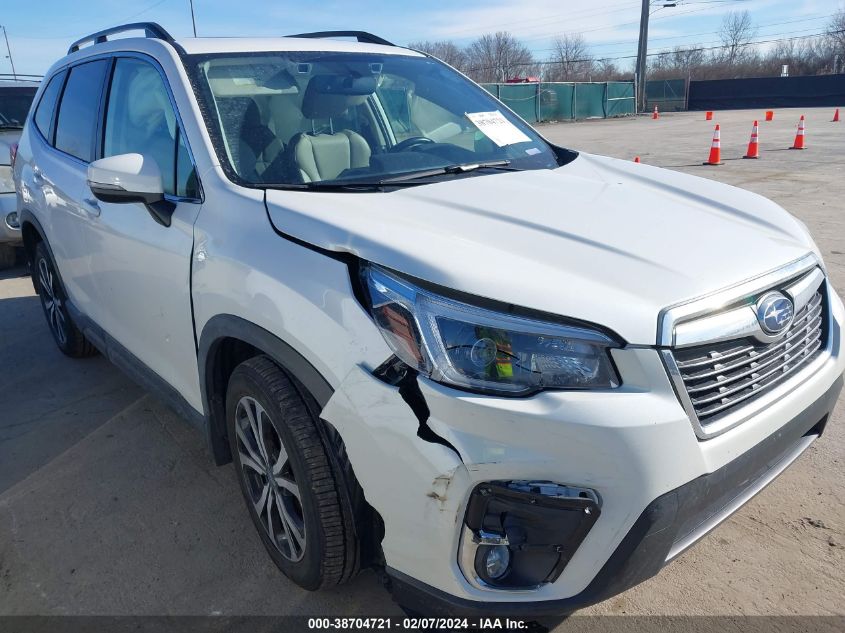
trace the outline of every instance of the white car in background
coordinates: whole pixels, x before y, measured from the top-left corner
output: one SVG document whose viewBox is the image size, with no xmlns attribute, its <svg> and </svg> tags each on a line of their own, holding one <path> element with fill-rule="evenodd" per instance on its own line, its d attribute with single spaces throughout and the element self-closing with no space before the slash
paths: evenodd
<svg viewBox="0 0 845 633">
<path fill-rule="evenodd" d="M 38 88 L 38 82 L 0 80 L 0 270 L 15 264 L 17 249 L 22 243 L 11 164 L 12 156 L 30 106 Z"/>
<path fill-rule="evenodd" d="M 343 583 L 368 566 L 380 570 L 399 604 L 418 613 L 534 616 L 565 613 L 614 595 L 653 575 L 760 491 L 821 435 L 842 386 L 842 304 L 828 281 L 821 256 L 803 224 L 763 197 L 716 182 L 553 146 L 476 84 L 429 56 L 356 31 L 264 39 L 174 39 L 156 24 L 144 23 L 102 31 L 76 43 L 46 76 L 20 142 L 15 170 L 23 237 L 44 311 L 57 345 L 71 357 L 101 352 L 203 430 L 217 464 L 233 461 L 249 513 L 271 558 L 288 577 L 307 590 Z M 141 28 L 146 37 L 108 39 Z"/>
</svg>

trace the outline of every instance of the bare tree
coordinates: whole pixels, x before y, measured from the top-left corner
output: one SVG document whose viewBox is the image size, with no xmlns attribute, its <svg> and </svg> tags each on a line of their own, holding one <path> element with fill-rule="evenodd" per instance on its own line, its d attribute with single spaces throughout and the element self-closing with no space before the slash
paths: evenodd
<svg viewBox="0 0 845 633">
<path fill-rule="evenodd" d="M 782 65 L 788 65 L 791 75 L 815 75 L 836 72 L 845 73 L 845 4 L 831 16 L 823 36 L 789 38 L 777 42 L 769 50 L 761 51 L 754 43 L 756 30 L 748 11 L 729 13 L 723 20 L 720 33 L 722 45 L 711 51 L 699 45 L 679 46 L 661 52 L 649 60 L 649 79 L 714 79 L 779 75 Z M 413 42 L 409 46 L 435 56 L 480 82 L 502 82 L 512 78 L 539 75 L 543 65 L 543 78 L 548 81 L 604 81 L 631 78 L 631 69 L 618 67 L 612 59 L 595 59 L 585 38 L 579 33 L 566 33 L 554 41 L 552 52 L 544 64 L 539 64 L 525 45 L 507 31 L 483 35 L 464 49 L 449 40 Z"/>
<path fill-rule="evenodd" d="M 527 47 L 507 32 L 499 32 L 492 34 L 486 34 L 471 43 L 467 49 L 467 74 L 477 82 L 503 82 L 510 78 L 536 73 L 536 65 L 533 56 Z"/>
<path fill-rule="evenodd" d="M 677 46 L 673 49 L 671 58 L 674 67 L 684 71 L 688 76 L 692 76 L 695 71 L 706 63 L 706 58 L 705 53 L 700 46 L 695 45 L 690 47 Z"/>
<path fill-rule="evenodd" d="M 690 46 L 677 46 L 673 49 L 660 52 L 650 64 L 649 75 L 651 79 L 683 79 L 699 78 L 700 72 L 707 63 L 707 56 L 701 46 L 697 45 Z"/>
<path fill-rule="evenodd" d="M 464 71 L 467 66 L 467 52 L 448 39 L 440 41 L 423 41 L 413 42 L 409 44 L 409 48 L 415 49 L 431 55 L 459 70 Z"/>
<path fill-rule="evenodd" d="M 832 50 L 833 60 L 834 72 L 845 73 L 845 5 L 830 17 L 827 28 L 826 40 Z"/>
<path fill-rule="evenodd" d="M 748 10 L 741 12 L 730 12 L 723 20 L 720 31 L 720 36 L 723 46 L 722 59 L 729 67 L 735 65 L 744 56 L 749 45 L 757 33 L 752 21 Z"/>
<path fill-rule="evenodd" d="M 790 75 L 810 75 L 827 74 L 833 71 L 833 49 L 824 38 L 812 38 L 814 39 L 785 40 L 776 44 L 761 60 L 760 74 L 767 76 L 779 76 L 783 65 L 788 65 Z"/>
<path fill-rule="evenodd" d="M 566 33 L 554 41 L 552 53 L 548 60 L 548 78 L 553 81 L 589 81 L 593 70 L 594 62 L 588 46 L 582 34 L 578 33 Z"/>
<path fill-rule="evenodd" d="M 615 63 L 609 59 L 600 59 L 595 62 L 593 70 L 593 81 L 614 81 L 629 76 L 626 74 L 621 72 Z"/>
</svg>

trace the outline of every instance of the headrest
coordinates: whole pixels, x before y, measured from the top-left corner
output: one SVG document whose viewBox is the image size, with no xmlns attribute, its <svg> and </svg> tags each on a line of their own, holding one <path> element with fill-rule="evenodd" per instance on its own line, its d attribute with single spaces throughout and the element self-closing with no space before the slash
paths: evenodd
<svg viewBox="0 0 845 633">
<path fill-rule="evenodd" d="M 338 75 L 315 75 L 308 83 L 302 103 L 302 112 L 304 117 L 310 119 L 325 119 L 340 115 L 351 106 L 363 103 L 368 95 L 372 94 L 376 87 L 375 77 L 357 77 Z"/>
</svg>

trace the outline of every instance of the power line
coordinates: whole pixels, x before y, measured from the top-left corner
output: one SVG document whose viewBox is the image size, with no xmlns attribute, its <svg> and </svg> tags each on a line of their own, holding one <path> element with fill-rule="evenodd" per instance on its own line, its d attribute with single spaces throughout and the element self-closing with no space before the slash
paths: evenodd
<svg viewBox="0 0 845 633">
<path fill-rule="evenodd" d="M 600 11 L 592 11 L 585 14 L 581 11 L 516 21 L 505 24 L 496 24 L 487 26 L 487 31 L 499 27 L 511 27 L 516 24 L 527 22 L 542 22 L 542 24 L 524 29 L 513 29 L 515 33 L 529 31 L 538 28 L 549 28 L 562 22 L 571 23 L 574 18 L 581 20 L 588 18 L 611 14 L 616 14 L 628 8 L 632 9 L 641 3 L 635 2 L 605 7 Z M 639 25 L 639 20 L 577 31 L 581 33 L 590 33 L 616 29 L 620 27 Z M 685 15 L 711 10 L 710 6 L 683 11 L 675 12 L 656 18 L 652 21 L 672 19 Z M 560 34 L 560 30 L 533 35 L 529 38 L 519 37 L 521 41 L 528 42 L 548 39 Z M 689 3 L 682 0 L 676 0 L 677 7 L 684 7 L 688 4 L 706 4 L 727 1 L 734 3 L 746 2 L 751 0 L 709 0 Z M 459 33 L 479 33 L 480 29 L 475 28 L 456 31 L 443 32 L 443 36 L 447 38 Z M 554 18 L 563 18 L 558 21 Z"/>
<path fill-rule="evenodd" d="M 579 34 L 594 33 L 610 30 L 615 30 L 621 27 L 630 26 L 639 26 L 640 20 L 587 29 L 577 30 Z M 708 6 L 704 8 L 694 9 L 688 11 L 674 12 L 650 20 L 653 22 L 669 19 L 674 19 L 682 16 L 701 12 L 702 11 L 710 10 Z M 550 33 L 539 36 L 528 38 L 519 38 L 524 42 L 528 42 L 549 39 L 560 33 Z"/>
<path fill-rule="evenodd" d="M 769 23 L 762 23 L 754 26 L 761 28 L 766 28 L 772 26 L 779 26 L 783 25 L 810 21 L 825 20 L 830 18 L 829 14 L 815 17 Z M 651 38 L 649 43 L 674 39 L 691 38 L 706 35 L 712 35 L 721 33 L 721 31 L 704 32 Z M 630 43 L 630 40 L 618 40 L 620 41 L 606 42 L 590 45 L 594 48 L 605 46 L 621 45 Z M 547 52 L 555 49 L 538 49 L 538 52 Z M 785 33 L 772 33 L 771 35 L 782 35 Z"/>
<path fill-rule="evenodd" d="M 845 29 L 840 30 L 820 32 L 808 35 L 784 38 L 754 41 L 748 43 L 749 46 L 762 44 L 792 41 L 845 33 Z M 526 62 L 508 64 L 512 67 L 521 67 L 544 66 L 559 64 L 582 63 L 596 61 L 591 57 L 587 58 L 568 60 L 553 60 Z M 708 51 L 728 48 L 732 45 L 716 45 L 718 46 L 698 47 L 683 50 L 687 53 L 691 52 Z M 627 55 L 615 57 L 606 57 L 600 58 L 604 61 L 614 61 L 631 59 L 635 59 L 638 55 Z M 476 72 L 490 70 L 496 70 L 497 68 L 493 66 L 477 67 L 470 68 L 465 72 Z M 648 53 L 646 57 L 653 57 L 665 54 L 666 50 L 661 52 Z"/>
<path fill-rule="evenodd" d="M 763 34 L 762 37 L 776 36 L 774 37 L 788 36 L 805 33 L 816 30 L 819 27 L 815 27 L 802 29 L 791 31 Z M 629 49 L 624 49 L 595 55 L 595 59 L 613 59 L 607 56 L 620 55 L 627 53 Z M 696 42 L 695 47 L 714 45 L 718 44 L 720 40 L 713 40 L 704 42 Z M 674 48 L 663 47 L 662 49 L 652 55 L 666 54 L 674 52 Z M 681 45 L 675 47 L 681 49 L 682 52 L 686 52 L 692 49 Z M 749 41 L 748 43 L 741 46 L 748 46 L 763 42 Z M 811 37 L 816 35 L 810 34 Z M 555 49 L 548 49 L 553 51 Z"/>
<path fill-rule="evenodd" d="M 156 0 L 144 8 L 122 18 L 110 20 L 108 23 L 102 22 L 103 26 L 97 29 L 89 27 L 84 30 L 84 33 L 95 32 L 116 24 L 124 24 L 141 15 L 148 12 L 170 0 Z M 74 33 L 65 35 L 43 36 L 26 36 L 26 38 L 31 40 L 54 41 L 74 39 L 80 37 L 80 30 Z M 80 23 L 75 21 L 73 24 Z"/>
<path fill-rule="evenodd" d="M 512 21 L 507 23 L 490 24 L 480 28 L 472 28 L 446 31 L 441 33 L 441 37 L 447 38 L 462 34 L 468 34 L 467 37 L 472 37 L 472 34 L 481 33 L 482 29 L 486 32 L 501 27 L 510 28 L 517 24 L 541 22 L 540 28 L 547 27 L 550 23 L 554 24 L 556 19 L 571 21 L 573 17 L 580 19 L 615 13 L 628 7 L 632 7 L 638 4 L 638 0 L 629 1 L 607 7 L 605 7 L 600 11 L 594 11 L 595 7 L 584 9 L 577 11 Z M 528 27 L 529 30 L 536 27 Z"/>
</svg>

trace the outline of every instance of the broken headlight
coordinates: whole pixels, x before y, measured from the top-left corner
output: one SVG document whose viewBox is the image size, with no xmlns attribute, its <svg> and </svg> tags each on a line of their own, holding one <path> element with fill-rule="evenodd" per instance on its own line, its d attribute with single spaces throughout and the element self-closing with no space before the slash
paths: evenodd
<svg viewBox="0 0 845 633">
<path fill-rule="evenodd" d="M 372 316 L 391 349 L 405 363 L 436 381 L 470 390 L 510 395 L 523 395 L 546 389 L 606 389 L 618 386 L 619 382 L 607 351 L 615 342 L 596 330 L 541 321 L 490 310 L 444 297 L 417 286 L 380 267 L 369 264 L 362 268 L 363 283 L 369 294 Z"/>
</svg>

